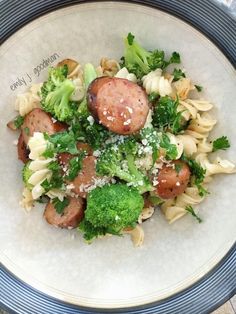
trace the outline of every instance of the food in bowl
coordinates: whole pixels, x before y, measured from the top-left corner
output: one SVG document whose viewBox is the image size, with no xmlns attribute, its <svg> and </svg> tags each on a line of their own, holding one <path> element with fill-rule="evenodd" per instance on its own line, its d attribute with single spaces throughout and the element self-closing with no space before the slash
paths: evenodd
<svg viewBox="0 0 236 314">
<path fill-rule="evenodd" d="M 136 246 L 143 244 L 144 235 L 141 224 L 152 216 L 155 210 L 160 208 L 167 220 L 172 223 L 186 214 L 191 214 L 198 222 L 202 221 L 193 206 L 199 204 L 209 194 L 206 185 L 216 173 L 235 173 L 235 165 L 229 161 L 218 157 L 212 162 L 209 158 L 211 153 L 221 149 L 225 150 L 231 146 L 225 135 L 210 141 L 209 136 L 217 121 L 207 113 L 214 107 L 209 101 L 193 98 L 192 93 L 201 92 L 202 86 L 194 85 L 182 69 L 176 67 L 171 72 L 169 64 L 180 64 L 180 55 L 175 51 L 168 60 L 162 50 L 148 51 L 139 44 L 130 32 L 125 40 L 125 50 L 120 62 L 112 59 L 102 58 L 98 68 L 89 63 L 82 66 L 77 61 L 70 59 L 63 60 L 55 67 L 50 68 L 47 80 L 41 84 L 35 84 L 25 93 L 17 96 L 16 105 L 19 115 L 8 123 L 9 128 L 20 131 L 17 147 L 18 157 L 24 164 L 22 172 L 24 187 L 21 205 L 28 210 L 37 202 L 46 202 L 44 217 L 49 224 L 62 228 L 78 228 L 88 243 L 100 236 L 130 233 Z"/>
</svg>

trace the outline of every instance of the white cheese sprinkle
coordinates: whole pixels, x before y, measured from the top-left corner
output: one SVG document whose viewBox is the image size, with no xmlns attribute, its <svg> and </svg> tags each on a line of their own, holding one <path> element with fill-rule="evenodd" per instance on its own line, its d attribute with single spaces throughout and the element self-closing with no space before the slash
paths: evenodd
<svg viewBox="0 0 236 314">
<path fill-rule="evenodd" d="M 112 116 L 108 116 L 107 118 L 106 116 L 107 120 L 112 121 L 116 120 L 114 119 L 116 118 Z"/>
<path fill-rule="evenodd" d="M 180 186 L 180 182 L 176 182 L 176 186 Z"/>
<path fill-rule="evenodd" d="M 96 149 L 93 153 L 93 156 L 98 157 L 101 155 L 101 151 L 97 150 Z"/>
<path fill-rule="evenodd" d="M 155 179 L 153 181 L 153 186 L 157 186 L 159 183 L 159 181 Z"/>
<path fill-rule="evenodd" d="M 129 113 L 133 113 L 133 109 L 131 107 L 127 106 L 126 107 Z"/>
<path fill-rule="evenodd" d="M 122 124 L 124 125 L 129 125 L 131 123 L 131 119 L 129 119 Z"/>
<path fill-rule="evenodd" d="M 89 115 L 87 119 L 91 126 L 92 125 L 94 124 L 94 119 L 90 114 L 90 117 Z"/>
<path fill-rule="evenodd" d="M 143 139 L 142 142 L 142 144 L 146 146 L 148 143 L 147 139 Z"/>
<path fill-rule="evenodd" d="M 58 122 L 57 121 L 55 118 L 51 117 L 52 122 L 54 123 Z"/>
</svg>

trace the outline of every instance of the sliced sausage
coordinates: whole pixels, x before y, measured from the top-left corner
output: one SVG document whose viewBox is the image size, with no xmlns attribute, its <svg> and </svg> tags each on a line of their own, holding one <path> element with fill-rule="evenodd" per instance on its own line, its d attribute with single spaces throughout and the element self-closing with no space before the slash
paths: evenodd
<svg viewBox="0 0 236 314">
<path fill-rule="evenodd" d="M 15 119 L 17 118 L 15 118 L 11 120 L 7 123 L 7 127 L 12 130 L 15 131 L 19 129 L 15 126 Z"/>
<path fill-rule="evenodd" d="M 18 159 L 22 161 L 24 163 L 26 163 L 28 160 L 29 150 L 28 150 L 23 138 L 22 131 L 20 135 L 21 136 L 19 136 L 17 145 Z"/>
<path fill-rule="evenodd" d="M 61 67 L 65 65 L 67 65 L 68 69 L 68 75 L 70 75 L 75 69 L 78 65 L 78 62 L 72 59 L 65 59 L 61 61 L 57 64 L 57 67 Z"/>
<path fill-rule="evenodd" d="M 77 145 L 77 149 L 81 151 L 85 151 L 87 154 L 88 155 L 92 155 L 93 153 L 93 151 L 90 145 L 86 143 L 80 142 L 78 142 Z"/>
<path fill-rule="evenodd" d="M 73 192 L 80 196 L 84 198 L 86 198 L 87 194 L 87 189 L 94 184 L 97 179 L 102 179 L 96 175 L 96 158 L 93 156 L 89 156 L 84 158 L 82 164 L 82 168 L 77 177 L 71 182 L 74 186 L 73 190 L 72 188 L 72 192 Z"/>
<path fill-rule="evenodd" d="M 162 169 L 161 168 L 159 172 L 157 178 L 158 183 L 156 188 L 156 192 L 158 196 L 164 199 L 168 199 L 173 198 L 183 193 L 186 188 L 190 178 L 190 171 L 189 166 L 184 162 L 179 160 L 173 162 L 169 164 L 164 165 Z"/>
<path fill-rule="evenodd" d="M 80 223 L 84 216 L 84 200 L 81 198 L 69 197 L 69 204 L 64 210 L 62 214 L 58 214 L 53 204 L 54 203 L 49 202 L 46 206 L 44 213 L 44 216 L 47 222 L 52 225 L 62 228 L 73 228 L 77 227 L 79 223 Z"/>
<path fill-rule="evenodd" d="M 63 168 L 66 169 L 69 163 L 70 159 L 76 156 L 77 155 L 73 155 L 69 153 L 64 152 L 66 153 L 59 153 L 57 157 L 59 162 L 62 167 L 63 172 L 66 172 L 63 169 Z M 78 142 L 77 145 L 78 150 L 81 151 L 85 151 L 88 156 L 92 155 L 93 151 L 89 144 L 81 142 Z"/>
<path fill-rule="evenodd" d="M 113 132 L 124 135 L 128 134 L 132 134 L 140 130 L 144 126 L 149 110 L 149 105 L 147 96 L 144 90 L 136 84 L 128 80 L 119 78 L 105 78 L 99 86 L 95 86 L 95 90 L 97 89 L 96 99 L 91 112 L 103 125 Z"/>
<path fill-rule="evenodd" d="M 98 120 L 97 109 L 97 94 L 102 85 L 107 82 L 110 81 L 110 78 L 106 76 L 95 79 L 89 86 L 88 89 L 88 98 L 87 96 L 88 103 L 88 107 L 93 116 L 96 120 Z"/>
<path fill-rule="evenodd" d="M 24 142 L 28 145 L 29 137 L 33 136 L 34 131 L 35 132 L 46 132 L 50 135 L 64 130 L 68 127 L 66 125 L 60 122 L 53 120 L 51 115 L 39 108 L 35 108 L 29 113 L 25 116 L 24 122 L 21 127 L 24 140 Z"/>
</svg>

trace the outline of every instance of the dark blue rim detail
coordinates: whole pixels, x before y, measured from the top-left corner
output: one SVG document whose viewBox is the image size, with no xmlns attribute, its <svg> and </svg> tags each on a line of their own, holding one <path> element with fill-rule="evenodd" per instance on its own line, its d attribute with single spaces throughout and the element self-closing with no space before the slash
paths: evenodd
<svg viewBox="0 0 236 314">
<path fill-rule="evenodd" d="M 53 314 L 60 313 L 71 314 L 78 313 L 82 314 L 97 313 L 115 313 L 164 314 L 200 314 L 209 313 L 212 311 L 236 293 L 236 244 L 218 265 L 195 284 L 187 289 L 171 297 L 159 302 L 133 308 L 114 310 L 88 309 L 66 303 L 48 296 L 36 290 L 20 280 L 12 274 L 2 265 L 0 268 L 0 305 L 12 313 L 23 314 Z M 202 0 L 131 0 L 130 2 L 147 5 L 169 13 L 185 21 L 195 27 L 216 44 L 234 66 L 236 66 L 236 21 L 231 17 L 212 1 Z M 5 0 L 0 3 L 0 10 L 1 14 L 0 21 L 1 26 L 0 31 L 0 43 L 2 43 L 19 29 L 36 18 L 52 11 L 71 5 L 93 1 L 79 0 L 26 0 L 22 1 L 14 0 L 9 1 Z"/>
<path fill-rule="evenodd" d="M 1 285 L 0 300 L 1 306 L 12 313 L 23 314 L 55 314 L 59 313 L 72 314 L 78 313 L 80 314 L 103 313 L 144 314 L 200 314 L 209 313 L 231 297 L 236 293 L 236 244 L 222 260 L 219 264 L 200 280 L 195 284 L 181 292 L 173 296 L 159 302 L 154 303 L 141 306 L 124 309 L 111 310 L 101 309 L 89 309 L 65 303 L 42 293 L 31 287 L 17 278 L 12 274 L 3 266 L 0 267 L 0 281 Z"/>
<path fill-rule="evenodd" d="M 120 0 L 120 2 L 132 2 L 150 6 L 167 12 L 185 21 L 195 27 L 217 45 L 234 66 L 236 66 L 236 20 L 212 0 L 129 0 Z M 4 42 L 9 37 L 13 34 L 20 28 L 26 24 L 40 16 L 50 12 L 67 6 L 88 2 L 95 2 L 96 0 L 92 1 L 88 0 L 26 0 L 22 1 L 14 0 L 3 0 L 0 4 L 0 26 L 0 43 Z"/>
</svg>

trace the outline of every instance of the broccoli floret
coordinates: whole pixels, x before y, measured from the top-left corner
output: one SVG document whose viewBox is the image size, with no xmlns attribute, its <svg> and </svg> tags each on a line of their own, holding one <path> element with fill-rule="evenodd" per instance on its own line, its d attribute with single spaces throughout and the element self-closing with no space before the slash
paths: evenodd
<svg viewBox="0 0 236 314">
<path fill-rule="evenodd" d="M 127 138 L 119 144 L 112 145 L 108 145 L 102 152 L 102 153 L 98 159 L 96 166 L 96 170 L 98 175 L 103 175 L 114 176 L 131 184 L 137 188 L 141 194 L 153 189 L 151 184 L 146 176 L 139 170 L 135 164 L 135 160 L 138 150 L 138 143 L 132 138 Z"/>
<path fill-rule="evenodd" d="M 83 73 L 85 86 L 86 90 L 87 90 L 88 87 L 93 80 L 97 78 L 97 74 L 95 69 L 93 65 L 90 63 L 86 63 L 88 64 L 85 64 Z"/>
<path fill-rule="evenodd" d="M 125 66 L 130 72 L 135 74 L 139 80 L 146 74 L 153 70 L 159 68 L 163 69 L 167 67 L 170 63 L 180 63 L 180 57 L 177 52 L 173 52 L 173 53 L 169 61 L 166 61 L 164 51 L 155 50 L 153 51 L 148 51 L 142 47 L 139 43 L 134 40 L 134 37 L 130 32 L 127 37 L 124 42 L 125 42 L 125 50 L 124 57 L 121 58 L 122 62 L 121 63 L 121 67 Z"/>
<path fill-rule="evenodd" d="M 85 232 L 84 235 L 85 239 L 90 240 L 98 235 L 107 233 L 112 234 L 119 235 L 124 228 L 129 227 L 135 227 L 136 223 L 144 205 L 144 202 L 142 197 L 135 188 L 122 184 L 111 185 L 107 184 L 102 187 L 98 187 L 90 192 L 87 199 L 87 204 L 84 221 L 79 226 L 81 230 Z"/>
<path fill-rule="evenodd" d="M 24 184 L 27 188 L 31 190 L 32 189 L 32 185 L 29 183 L 28 182 L 29 179 L 33 173 L 34 172 L 30 169 L 29 168 L 31 161 L 27 162 L 24 166 L 22 170 L 22 177 Z"/>
<path fill-rule="evenodd" d="M 67 78 L 67 65 L 62 66 L 64 67 L 52 68 L 49 71 L 49 76 L 47 81 L 43 85 L 41 89 L 41 98 L 42 96 L 41 104 L 43 109 L 47 112 L 51 113 L 54 117 L 60 121 L 66 122 L 70 121 L 73 117 L 77 108 L 74 102 L 70 101 L 70 97 L 75 90 L 75 86 L 73 82 Z"/>
</svg>

